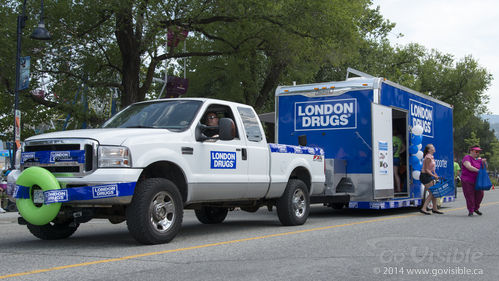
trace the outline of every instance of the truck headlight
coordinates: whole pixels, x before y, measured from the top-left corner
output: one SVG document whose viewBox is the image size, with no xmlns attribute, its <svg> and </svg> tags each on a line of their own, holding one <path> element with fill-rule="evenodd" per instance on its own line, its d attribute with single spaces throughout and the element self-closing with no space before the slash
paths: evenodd
<svg viewBox="0 0 499 281">
<path fill-rule="evenodd" d="M 131 167 L 131 158 L 129 150 L 127 147 L 119 146 L 99 146 L 98 151 L 98 164 L 99 168 L 125 167 Z"/>
</svg>

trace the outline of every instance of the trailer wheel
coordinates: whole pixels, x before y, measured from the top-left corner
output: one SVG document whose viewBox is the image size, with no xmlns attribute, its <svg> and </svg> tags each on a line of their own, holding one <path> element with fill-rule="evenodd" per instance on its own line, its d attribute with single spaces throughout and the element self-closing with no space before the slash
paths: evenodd
<svg viewBox="0 0 499 281">
<path fill-rule="evenodd" d="M 306 222 L 310 209 L 310 201 L 307 187 L 304 182 L 298 179 L 290 179 L 284 192 L 284 193 L 278 201 L 277 204 L 277 211 L 278 217 L 281 223 L 286 226 L 302 225 Z"/>
<path fill-rule="evenodd" d="M 149 178 L 137 184 L 131 204 L 127 207 L 126 212 L 127 226 L 130 233 L 138 242 L 145 244 L 154 244 L 167 243 L 173 239 L 179 231 L 183 220 L 183 204 L 179 190 L 174 183 L 169 180 L 161 178 Z"/>
<path fill-rule="evenodd" d="M 197 209 L 195 210 L 195 214 L 199 221 L 204 224 L 215 224 L 222 223 L 225 219 L 228 213 L 228 208 L 218 207 L 201 207 L 201 209 Z"/>
<path fill-rule="evenodd" d="M 28 230 L 36 237 L 43 240 L 55 240 L 64 239 L 70 237 L 78 228 L 79 224 L 73 224 L 69 221 L 64 223 L 55 223 L 51 222 L 47 224 L 43 225 L 36 225 L 29 223 L 27 225 Z"/>
</svg>

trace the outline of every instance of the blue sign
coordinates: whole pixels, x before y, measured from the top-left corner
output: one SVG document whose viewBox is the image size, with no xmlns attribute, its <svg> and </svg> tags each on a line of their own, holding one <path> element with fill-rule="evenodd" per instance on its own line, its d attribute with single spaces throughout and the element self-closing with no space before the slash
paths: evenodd
<svg viewBox="0 0 499 281">
<path fill-rule="evenodd" d="M 211 158 L 210 156 L 211 162 L 211 169 L 236 169 L 236 152 L 211 151 Z"/>
<path fill-rule="evenodd" d="M 53 163 L 61 161 L 71 161 L 73 160 L 71 156 L 70 151 L 51 151 L 50 154 L 49 158 L 49 162 Z"/>
<path fill-rule="evenodd" d="M 18 90 L 23 90 L 28 88 L 30 80 L 29 81 L 30 71 L 30 58 L 31 57 L 27 56 L 25 57 L 21 57 L 20 60 L 20 75 L 19 86 Z"/>
<path fill-rule="evenodd" d="M 45 151 L 29 152 L 25 152 L 21 153 L 21 163 L 23 164 L 27 162 L 38 162 L 42 164 L 51 164 L 59 162 L 72 162 L 85 163 L 85 150 L 71 150 L 69 151 Z"/>
<path fill-rule="evenodd" d="M 423 136 L 429 137 L 433 138 L 434 134 L 434 130 L 433 128 L 434 122 L 433 106 L 411 99 L 409 100 L 410 108 L 410 125 L 413 127 L 420 125 L 423 129 Z"/>
<path fill-rule="evenodd" d="M 109 185 L 97 186 L 92 187 L 92 190 L 93 198 L 103 198 L 114 197 L 118 197 L 118 188 L 117 184 L 113 184 Z"/>
<path fill-rule="evenodd" d="M 323 130 L 352 129 L 357 128 L 357 101 L 354 97 L 347 99 L 342 99 L 328 100 L 313 102 L 296 102 L 294 112 L 295 130 L 298 131 Z"/>
<path fill-rule="evenodd" d="M 65 202 L 69 201 L 68 190 L 66 189 L 60 189 L 56 190 L 51 190 L 45 191 L 43 192 L 44 198 L 44 204 L 48 204 L 60 202 Z"/>
<path fill-rule="evenodd" d="M 271 152 L 274 153 L 285 153 L 302 154 L 306 154 L 323 156 L 324 155 L 324 151 L 322 148 L 314 147 L 295 146 L 282 144 L 278 144 L 270 143 L 269 146 Z"/>
<path fill-rule="evenodd" d="M 379 141 L 379 150 L 388 151 L 388 142 L 383 141 Z"/>
<path fill-rule="evenodd" d="M 47 204 L 69 202 L 73 201 L 90 200 L 102 198 L 117 197 L 129 196 L 133 195 L 136 183 L 134 182 L 129 182 L 127 183 L 115 183 L 97 186 L 90 186 L 74 187 L 66 189 L 59 189 L 43 191 L 43 203 Z M 16 185 L 14 190 L 13 197 L 19 199 L 31 199 L 31 188 L 26 186 Z"/>
</svg>

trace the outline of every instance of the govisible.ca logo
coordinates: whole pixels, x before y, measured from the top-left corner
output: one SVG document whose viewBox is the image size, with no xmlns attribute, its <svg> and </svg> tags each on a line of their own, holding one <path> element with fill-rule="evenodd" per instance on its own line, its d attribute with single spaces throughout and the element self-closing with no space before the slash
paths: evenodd
<svg viewBox="0 0 499 281">
<path fill-rule="evenodd" d="M 485 255 L 481 252 L 471 243 L 456 240 L 442 239 L 430 237 L 401 237 L 393 236 L 391 237 L 382 237 L 369 239 L 367 243 L 372 251 L 375 251 L 376 255 L 382 263 L 395 265 L 410 262 L 417 264 L 422 263 L 445 263 L 449 264 L 476 263 Z"/>
<path fill-rule="evenodd" d="M 477 263 L 484 254 L 478 251 L 474 251 L 470 248 L 463 249 L 455 248 L 451 248 L 447 250 L 436 251 L 428 247 L 412 247 L 408 253 L 400 252 L 395 252 L 389 249 L 383 250 L 380 255 L 380 261 L 384 263 L 400 263 L 408 261 L 416 263 L 426 262 L 433 263 L 445 262 L 448 263 Z"/>
</svg>

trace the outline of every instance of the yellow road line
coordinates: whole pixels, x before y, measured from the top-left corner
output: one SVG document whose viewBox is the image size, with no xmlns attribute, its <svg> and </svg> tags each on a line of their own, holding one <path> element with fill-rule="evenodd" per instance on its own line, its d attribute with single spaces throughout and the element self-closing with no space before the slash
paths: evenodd
<svg viewBox="0 0 499 281">
<path fill-rule="evenodd" d="M 23 276 L 59 270 L 73 268 L 105 263 L 128 260 L 133 259 L 150 256 L 179 252 L 205 248 L 243 242 L 268 238 L 284 236 L 309 232 L 323 230 L 369 223 L 380 222 L 389 220 L 406 218 L 421 215 L 417 213 L 415 214 L 401 215 L 362 221 L 350 223 L 314 228 L 288 232 L 282 233 L 272 234 L 254 237 L 240 239 L 220 242 L 200 245 L 196 246 L 175 249 L 145 253 L 141 254 L 126 256 L 118 258 L 114 258 L 95 261 L 48 268 L 0 276 L 0 279 Z M 461 208 L 446 209 L 446 212 L 449 212 L 466 209 L 466 207 L 459 207 Z M 497 205 L 499 202 L 493 202 L 481 204 L 483 206 Z"/>
</svg>

